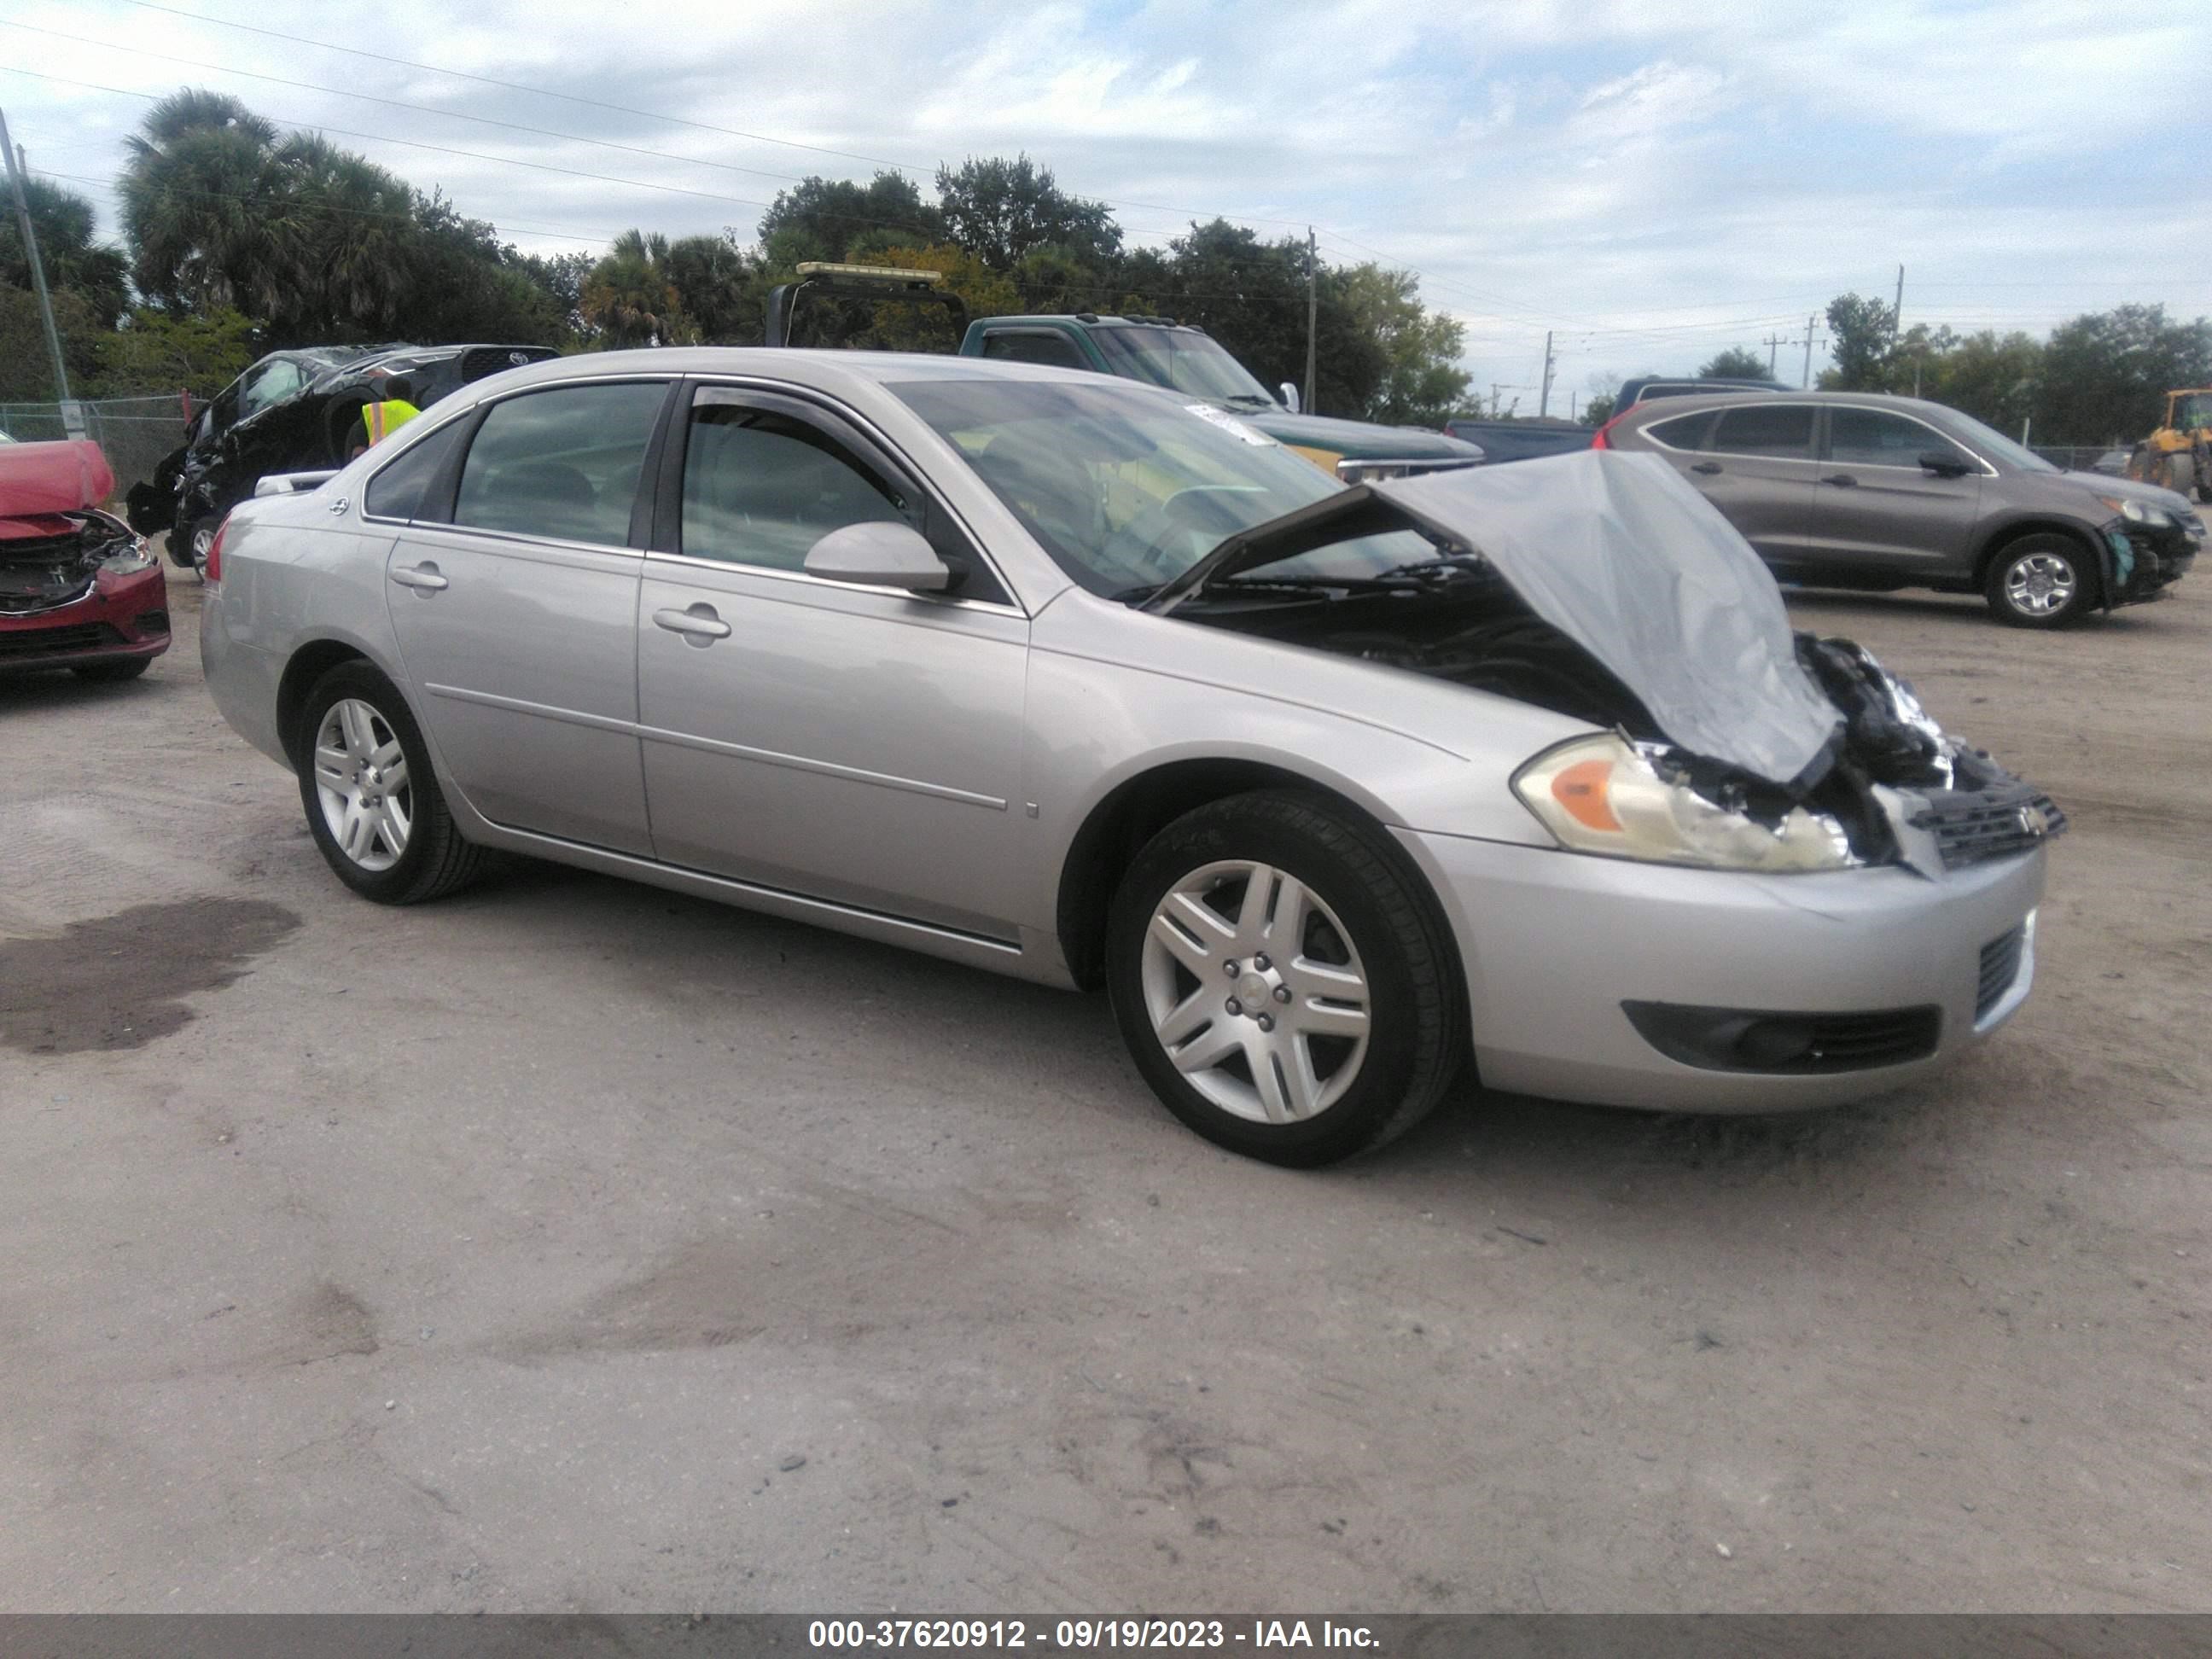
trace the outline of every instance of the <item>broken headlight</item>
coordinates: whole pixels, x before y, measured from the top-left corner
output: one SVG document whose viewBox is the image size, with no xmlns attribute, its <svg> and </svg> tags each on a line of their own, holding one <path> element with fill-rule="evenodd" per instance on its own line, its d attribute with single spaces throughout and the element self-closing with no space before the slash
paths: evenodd
<svg viewBox="0 0 2212 1659">
<path fill-rule="evenodd" d="M 144 537 L 135 537 L 128 546 L 102 559 L 99 568 L 105 574 L 119 576 L 136 574 L 154 567 L 156 562 Z"/>
<path fill-rule="evenodd" d="M 1843 868 L 1856 863 L 1843 827 L 1833 817 L 1792 805 L 1771 824 L 1706 797 L 1685 782 L 1663 776 L 1648 757 L 1620 738 L 1610 733 L 1572 740 L 1537 756 L 1515 775 L 1513 787 L 1526 806 L 1571 850 L 1622 859 L 1741 871 L 1790 872 Z"/>
</svg>

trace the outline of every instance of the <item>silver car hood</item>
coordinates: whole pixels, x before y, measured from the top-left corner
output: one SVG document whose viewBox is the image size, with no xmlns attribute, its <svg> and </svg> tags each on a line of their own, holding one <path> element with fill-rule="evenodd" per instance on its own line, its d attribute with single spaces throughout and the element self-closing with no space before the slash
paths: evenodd
<svg viewBox="0 0 2212 1659">
<path fill-rule="evenodd" d="M 1233 536 L 1149 601 L 1145 608 L 1168 611 L 1210 580 L 1355 536 L 1409 526 L 1481 556 L 1533 611 L 1616 675 L 1675 745 L 1797 792 L 1824 775 L 1842 744 L 1844 715 L 1801 665 L 1779 589 L 1758 556 L 1724 518 L 1660 459 L 1646 454 L 1591 449 L 1506 466 L 1439 472 L 1363 484 Z"/>
</svg>

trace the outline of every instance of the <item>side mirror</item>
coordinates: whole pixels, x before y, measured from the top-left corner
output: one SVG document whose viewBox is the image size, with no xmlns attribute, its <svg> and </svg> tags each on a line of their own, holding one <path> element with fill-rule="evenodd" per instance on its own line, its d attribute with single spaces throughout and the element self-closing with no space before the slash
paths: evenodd
<svg viewBox="0 0 2212 1659">
<path fill-rule="evenodd" d="M 1955 455 L 1933 450 L 1922 453 L 1918 458 L 1918 464 L 1925 471 L 1936 476 L 1944 477 L 1956 477 L 1963 476 L 1971 470 L 1969 465 Z"/>
<path fill-rule="evenodd" d="M 822 579 L 859 585 L 889 586 L 912 592 L 941 592 L 952 586 L 953 574 L 921 534 L 905 523 L 872 521 L 847 526 L 826 534 L 811 546 L 803 564 L 806 573 Z"/>
<path fill-rule="evenodd" d="M 1289 412 L 1295 414 L 1302 412 L 1300 394 L 1295 382 L 1285 381 L 1280 384 L 1279 390 L 1283 404 Z"/>
</svg>

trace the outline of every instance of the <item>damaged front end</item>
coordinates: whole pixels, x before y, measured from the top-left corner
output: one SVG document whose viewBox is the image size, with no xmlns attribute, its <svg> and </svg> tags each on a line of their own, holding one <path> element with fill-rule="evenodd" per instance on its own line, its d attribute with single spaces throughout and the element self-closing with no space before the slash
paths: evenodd
<svg viewBox="0 0 2212 1659">
<path fill-rule="evenodd" d="M 1539 754 L 1515 775 L 1515 792 L 1564 847 L 1606 857 L 1773 873 L 1899 863 L 1925 876 L 2026 851 L 2063 830 L 2064 817 L 2048 798 L 1936 725 L 1905 684 L 1853 642 L 1793 632 L 1772 577 L 1736 532 L 1665 465 L 1646 456 L 1591 452 L 1518 466 L 1378 483 L 1336 495 L 1231 538 L 1147 604 L 1198 621 L 1407 669 L 1548 708 L 1605 729 Z M 1325 578 L 1246 574 L 1349 538 L 1408 528 L 1422 533 L 1439 556 L 1330 589 Z"/>
<path fill-rule="evenodd" d="M 0 521 L 0 617 L 31 617 L 78 604 L 93 595 L 102 571 L 127 575 L 151 568 L 140 538 L 126 523 L 100 509 L 83 510 Z"/>
</svg>

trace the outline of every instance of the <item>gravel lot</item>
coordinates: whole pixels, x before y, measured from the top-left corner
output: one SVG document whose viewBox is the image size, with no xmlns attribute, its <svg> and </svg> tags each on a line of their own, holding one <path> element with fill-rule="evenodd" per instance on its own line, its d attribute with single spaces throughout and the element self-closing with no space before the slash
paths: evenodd
<svg viewBox="0 0 2212 1659">
<path fill-rule="evenodd" d="M 1917 684 L 1936 714 L 2051 790 L 2075 821 L 2055 852 L 2038 991 L 2021 1019 L 1938 1085 L 1839 1112 L 1780 1121 L 1658 1118 L 1469 1094 L 1382 1157 L 1316 1176 L 1231 1160 L 1174 1125 L 1125 1063 L 1105 1006 L 607 879 L 528 866 L 438 907 L 389 912 L 347 897 L 309 842 L 291 781 L 223 726 L 199 682 L 196 586 L 173 575 L 179 646 L 137 684 L 0 684 L 0 1606 L 9 1610 L 732 1610 L 2212 1609 L 2211 1142 L 2205 1024 L 2212 981 L 2212 574 L 2167 601 L 2051 639 L 1999 629 L 1972 600 L 1803 599 L 1802 624 L 1858 637 Z"/>
</svg>

